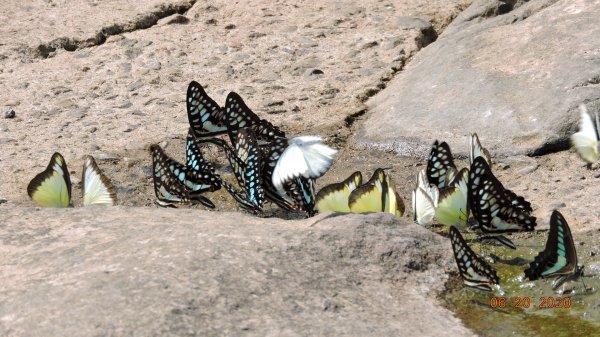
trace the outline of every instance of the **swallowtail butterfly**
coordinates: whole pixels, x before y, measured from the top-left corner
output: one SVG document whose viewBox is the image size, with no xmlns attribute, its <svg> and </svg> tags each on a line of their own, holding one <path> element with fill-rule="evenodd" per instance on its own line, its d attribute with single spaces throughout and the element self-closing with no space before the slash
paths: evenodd
<svg viewBox="0 0 600 337">
<path fill-rule="evenodd" d="M 487 291 L 492 291 L 492 284 L 499 284 L 499 279 L 495 270 L 482 259 L 476 255 L 474 251 L 469 247 L 456 227 L 451 226 L 449 232 L 455 259 L 461 276 L 465 285 Z"/>
<path fill-rule="evenodd" d="M 428 182 L 441 190 L 448 186 L 449 181 L 446 181 L 447 173 L 450 169 L 456 171 L 457 169 L 454 163 L 450 148 L 446 142 L 442 142 L 440 143 L 436 140 L 433 145 L 429 156 L 426 170 Z"/>
<path fill-rule="evenodd" d="M 417 183 L 415 188 L 412 193 L 412 200 L 413 220 L 420 225 L 424 225 L 431 224 L 435 215 L 435 210 L 438 201 L 439 193 L 437 186 L 429 184 L 425 171 L 421 170 L 417 176 Z"/>
<path fill-rule="evenodd" d="M 212 189 L 214 180 L 212 176 L 208 179 L 204 181 L 200 180 L 200 176 L 189 171 L 188 168 L 167 156 L 159 145 L 154 144 L 150 146 L 153 164 L 153 177 L 155 193 L 158 200 L 158 204 L 162 206 L 174 207 L 173 203 L 181 203 L 198 202 L 209 208 L 215 208 L 213 203 L 201 193 Z"/>
<path fill-rule="evenodd" d="M 554 276 L 561 275 L 553 284 L 553 290 L 558 289 L 566 280 L 583 272 L 583 266 L 578 266 L 577 254 L 569 226 L 567 222 L 559 211 L 554 210 L 551 216 L 549 235 L 544 250 L 538 254 L 525 272 L 526 277 L 530 280 L 535 280 L 541 278 L 548 278 Z"/>
<path fill-rule="evenodd" d="M 227 133 L 227 129 L 225 111 L 213 100 L 208 96 L 202 86 L 197 81 L 192 81 L 188 87 L 186 100 L 187 106 L 187 112 L 190 126 L 196 138 L 200 138 Z"/>
<path fill-rule="evenodd" d="M 522 231 L 533 231 L 536 224 L 536 218 L 530 215 L 529 211 L 523 207 L 523 202 L 515 198 L 515 194 L 509 190 L 505 189 L 493 174 L 489 166 L 483 157 L 476 157 L 469 171 L 468 201 L 469 209 L 472 213 L 477 223 L 476 227 L 487 233 L 498 233 Z"/>
</svg>

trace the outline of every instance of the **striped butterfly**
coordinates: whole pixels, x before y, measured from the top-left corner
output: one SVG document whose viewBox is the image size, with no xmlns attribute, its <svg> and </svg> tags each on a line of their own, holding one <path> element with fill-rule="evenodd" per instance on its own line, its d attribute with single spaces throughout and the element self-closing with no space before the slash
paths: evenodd
<svg viewBox="0 0 600 337">
<path fill-rule="evenodd" d="M 198 140 L 202 142 L 209 142 L 218 145 L 224 152 L 229 161 L 238 184 L 244 191 L 240 192 L 230 185 L 221 180 L 221 183 L 241 206 L 255 213 L 261 209 L 264 201 L 264 192 L 262 180 L 261 169 L 262 164 L 261 153 L 253 134 L 250 129 L 236 131 L 237 135 L 233 150 L 223 139 L 213 138 L 209 138 Z"/>
<path fill-rule="evenodd" d="M 469 247 L 456 227 L 451 226 L 449 232 L 455 259 L 461 276 L 465 285 L 486 291 L 492 291 L 492 284 L 499 284 L 499 278 L 495 270 L 482 259 L 476 255 L 474 251 Z"/>
<path fill-rule="evenodd" d="M 209 208 L 214 208 L 215 206 L 210 200 L 201 194 L 214 188 L 215 179 L 208 171 L 205 176 L 191 171 L 185 166 L 167 156 L 159 145 L 153 144 L 150 148 L 153 164 L 153 178 L 155 194 L 159 205 L 165 207 L 175 207 L 174 203 L 193 203 L 198 202 Z"/>
<path fill-rule="evenodd" d="M 469 170 L 468 201 L 469 209 L 472 213 L 477 223 L 476 227 L 486 233 L 499 233 L 521 231 L 533 231 L 536 225 L 536 218 L 530 215 L 530 211 L 523 206 L 523 202 L 519 201 L 518 196 L 509 190 L 505 189 L 493 174 L 486 161 L 483 157 L 476 157 Z"/>
<path fill-rule="evenodd" d="M 428 182 L 441 190 L 448 186 L 447 175 L 448 171 L 457 171 L 456 165 L 454 164 L 452 154 L 449 145 L 445 142 L 440 143 L 436 140 L 433 145 L 429 156 L 426 170 Z"/>
<path fill-rule="evenodd" d="M 357 171 L 341 182 L 331 184 L 324 187 L 317 193 L 315 205 L 317 209 L 320 213 L 328 211 L 349 213 L 350 209 L 348 205 L 350 193 L 362 184 L 362 176 L 361 172 Z"/>
<path fill-rule="evenodd" d="M 595 114 L 595 125 L 585 105 L 581 104 L 579 107 L 581 116 L 579 127 L 579 131 L 571 136 L 571 142 L 574 147 L 581 158 L 590 164 L 597 162 L 600 157 L 600 150 L 598 128 L 600 125 L 599 117 L 597 111 Z"/>
<path fill-rule="evenodd" d="M 69 173 L 66 162 L 61 154 L 57 152 L 53 154 L 46 169 L 34 177 L 27 186 L 28 195 L 37 203 L 41 206 L 46 207 L 64 208 L 72 206 L 71 193 L 72 186 Z M 82 174 L 82 186 L 83 206 L 100 205 L 114 205 L 117 199 L 114 187 L 106 176 L 100 170 L 92 156 L 85 156 Z"/>
<path fill-rule="evenodd" d="M 200 138 L 209 136 L 213 136 L 226 133 L 227 129 L 225 112 L 214 100 L 209 97 L 202 86 L 197 81 L 191 81 L 188 87 L 186 99 L 188 119 L 191 128 L 195 137 Z"/>
<path fill-rule="evenodd" d="M 395 190 L 395 186 L 392 180 L 385 173 L 382 168 L 377 168 L 368 182 L 357 188 L 350 194 L 348 204 L 351 212 L 355 213 L 378 212 L 385 212 L 390 213 L 398 217 L 402 216 L 405 210 L 405 207 L 401 199 Z"/>
<path fill-rule="evenodd" d="M 577 254 L 569 226 L 560 212 L 555 209 L 551 215 L 549 235 L 544 250 L 538 254 L 525 272 L 526 277 L 530 280 L 535 280 L 541 278 L 547 278 L 558 275 L 561 275 L 553 284 L 553 290 L 557 289 L 566 281 L 570 278 L 578 276 L 583 273 L 583 266 L 578 266 Z"/>
</svg>

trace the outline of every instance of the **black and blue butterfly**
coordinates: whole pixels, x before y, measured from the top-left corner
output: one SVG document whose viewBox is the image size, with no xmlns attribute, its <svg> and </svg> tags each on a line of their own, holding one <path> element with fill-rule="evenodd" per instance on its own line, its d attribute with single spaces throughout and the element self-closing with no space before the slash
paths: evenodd
<svg viewBox="0 0 600 337">
<path fill-rule="evenodd" d="M 482 259 L 469 247 L 456 227 L 450 226 L 449 232 L 455 259 L 461 276 L 465 285 L 487 291 L 491 291 L 494 284 L 499 284 L 500 280 L 495 270 Z"/>
<path fill-rule="evenodd" d="M 555 276 L 559 276 L 553 284 L 553 290 L 558 289 L 565 281 L 582 275 L 584 267 L 578 265 L 577 255 L 570 229 L 567 222 L 563 216 L 559 211 L 554 210 L 551 216 L 550 223 L 550 229 L 547 241 L 544 250 L 538 254 L 530 264 L 529 268 L 525 270 L 525 276 L 530 280 L 536 280 L 542 278 L 549 278 Z"/>
</svg>

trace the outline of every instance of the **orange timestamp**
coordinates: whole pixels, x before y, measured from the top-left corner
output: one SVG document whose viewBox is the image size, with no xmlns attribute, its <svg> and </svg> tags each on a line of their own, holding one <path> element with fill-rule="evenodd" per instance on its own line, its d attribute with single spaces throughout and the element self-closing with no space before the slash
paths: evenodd
<svg viewBox="0 0 600 337">
<path fill-rule="evenodd" d="M 530 297 L 500 297 L 492 296 L 488 301 L 488 303 L 491 308 L 503 308 L 510 307 L 518 309 L 524 309 L 532 307 L 532 301 Z M 539 302 L 533 304 L 533 306 L 536 306 L 540 309 L 557 309 L 561 308 L 566 309 L 570 309 L 572 305 L 572 301 L 570 297 L 545 297 L 541 296 L 543 297 L 539 297 Z"/>
</svg>

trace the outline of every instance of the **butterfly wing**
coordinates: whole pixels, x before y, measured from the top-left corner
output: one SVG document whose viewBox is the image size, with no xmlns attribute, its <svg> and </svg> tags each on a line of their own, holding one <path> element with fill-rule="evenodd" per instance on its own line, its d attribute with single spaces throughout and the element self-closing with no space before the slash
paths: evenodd
<svg viewBox="0 0 600 337">
<path fill-rule="evenodd" d="M 221 184 L 224 188 L 238 203 L 241 207 L 247 210 L 252 213 L 257 214 L 261 212 L 261 209 L 248 199 L 246 193 L 241 192 L 226 182 L 221 180 Z"/>
<path fill-rule="evenodd" d="M 232 144 L 235 144 L 238 130 L 249 127 L 251 128 L 255 135 L 259 145 L 263 145 L 271 142 L 274 138 L 279 137 L 285 138 L 285 134 L 278 128 L 269 122 L 263 119 L 261 119 L 249 108 L 238 94 L 234 92 L 230 92 L 226 99 L 225 109 L 229 136 Z"/>
<path fill-rule="evenodd" d="M 242 129 L 238 131 L 235 146 L 235 155 L 244 163 L 243 178 L 243 186 L 249 201 L 259 208 L 262 206 L 264 199 L 264 193 L 262 184 L 261 167 L 261 152 L 259 148 L 255 137 L 251 129 Z"/>
<path fill-rule="evenodd" d="M 63 156 L 58 152 L 53 154 L 49 163 L 46 169 L 34 177 L 27 186 L 28 195 L 38 204 L 43 207 L 66 208 L 71 204 L 71 185 L 70 176 Z"/>
<path fill-rule="evenodd" d="M 350 209 L 348 205 L 350 193 L 362 184 L 362 177 L 361 172 L 357 171 L 341 182 L 328 185 L 324 187 L 317 193 L 315 205 L 319 213 L 328 211 L 349 213 Z"/>
<path fill-rule="evenodd" d="M 181 181 L 190 181 L 186 179 L 186 167 L 168 157 L 158 145 L 151 145 L 150 149 L 153 163 L 153 178 L 155 194 L 161 205 L 167 205 L 175 203 L 187 203 L 196 201 L 210 208 L 215 208 L 214 204 L 207 198 L 201 195 L 200 192 L 192 191 Z"/>
<path fill-rule="evenodd" d="M 492 290 L 491 286 L 494 284 L 499 284 L 499 279 L 495 270 L 482 259 L 477 256 L 473 250 L 469 247 L 456 227 L 451 226 L 449 232 L 455 259 L 461 276 L 465 285 L 476 288 L 481 290 L 490 291 Z"/>
<path fill-rule="evenodd" d="M 452 186 L 440 192 L 440 199 L 437 207 L 435 210 L 435 217 L 439 223 L 449 226 L 455 226 L 459 228 L 466 228 L 467 224 L 467 199 L 459 187 L 456 186 Z"/>
<path fill-rule="evenodd" d="M 472 213 L 478 224 L 478 228 L 487 233 L 497 233 L 521 231 L 533 231 L 536 224 L 536 219 L 523 209 L 514 205 L 509 197 L 511 194 L 506 192 L 506 190 L 493 174 L 485 159 L 481 157 L 476 157 L 469 171 L 468 203 L 469 209 Z"/>
<path fill-rule="evenodd" d="M 285 181 L 301 176 L 315 179 L 321 176 L 329 169 L 333 162 L 333 156 L 337 151 L 321 143 L 321 138 L 314 136 L 304 136 L 291 139 L 288 146 L 281 155 L 278 160 L 272 175 L 273 185 L 278 189 Z"/>
<path fill-rule="evenodd" d="M 435 207 L 434 202 L 426 191 L 420 187 L 417 187 L 412 193 L 413 220 L 420 225 L 431 224 L 435 215 Z"/>
<path fill-rule="evenodd" d="M 554 210 L 551 216 L 549 234 L 544 251 L 540 252 L 530 264 L 529 268 L 524 271 L 529 280 L 535 280 L 541 278 L 547 278 L 556 275 L 566 275 L 574 273 L 577 269 L 577 256 L 572 236 L 567 222 L 559 211 Z"/>
<path fill-rule="evenodd" d="M 470 164 L 472 164 L 475 158 L 479 157 L 483 157 L 490 166 L 492 165 L 491 156 L 489 151 L 481 146 L 481 144 L 477 134 L 474 133 L 470 135 L 469 142 L 469 156 Z"/>
<path fill-rule="evenodd" d="M 193 131 L 194 135 L 198 138 L 223 134 L 227 132 L 226 118 L 224 110 L 213 100 L 208 96 L 202 86 L 197 81 L 192 81 L 188 87 L 186 101 L 188 118 L 190 126 Z"/>
<path fill-rule="evenodd" d="M 384 171 L 378 167 L 368 182 L 354 190 L 349 197 L 349 207 L 352 213 L 383 212 L 385 208 L 385 195 L 388 191 L 387 183 Z"/>
<path fill-rule="evenodd" d="M 215 191 L 220 189 L 220 180 L 215 172 L 213 165 L 209 162 L 205 160 L 190 127 L 187 138 L 186 149 L 186 165 L 184 169 L 185 173 L 185 180 L 179 180 L 194 192 Z"/>
<path fill-rule="evenodd" d="M 581 115 L 579 127 L 579 131 L 571 136 L 571 142 L 575 149 L 582 159 L 589 163 L 595 163 L 600 157 L 598 150 L 598 134 L 596 129 L 598 125 L 594 126 L 592 119 L 589 114 L 586 107 L 583 104 L 579 106 Z M 598 116 L 596 113 L 596 120 L 598 120 Z"/>
<path fill-rule="evenodd" d="M 456 166 L 455 166 L 450 148 L 446 142 L 442 142 L 440 143 L 436 140 L 433 145 L 429 156 L 426 171 L 427 175 L 427 179 L 430 184 L 435 185 L 439 189 L 443 189 L 448 185 L 448 181 L 446 181 L 446 175 L 449 170 L 456 170 Z"/>
<path fill-rule="evenodd" d="M 97 205 L 110 206 L 115 205 L 117 201 L 116 190 L 110 181 L 102 172 L 97 165 L 94 158 L 88 155 L 84 159 L 82 175 L 82 184 L 83 204 L 84 206 Z"/>
<path fill-rule="evenodd" d="M 405 211 L 405 206 L 401 198 L 398 194 L 395 189 L 395 185 L 393 181 L 389 175 L 384 176 L 386 180 L 387 190 L 384 194 L 384 211 L 392 214 L 398 217 L 402 217 Z"/>
</svg>

